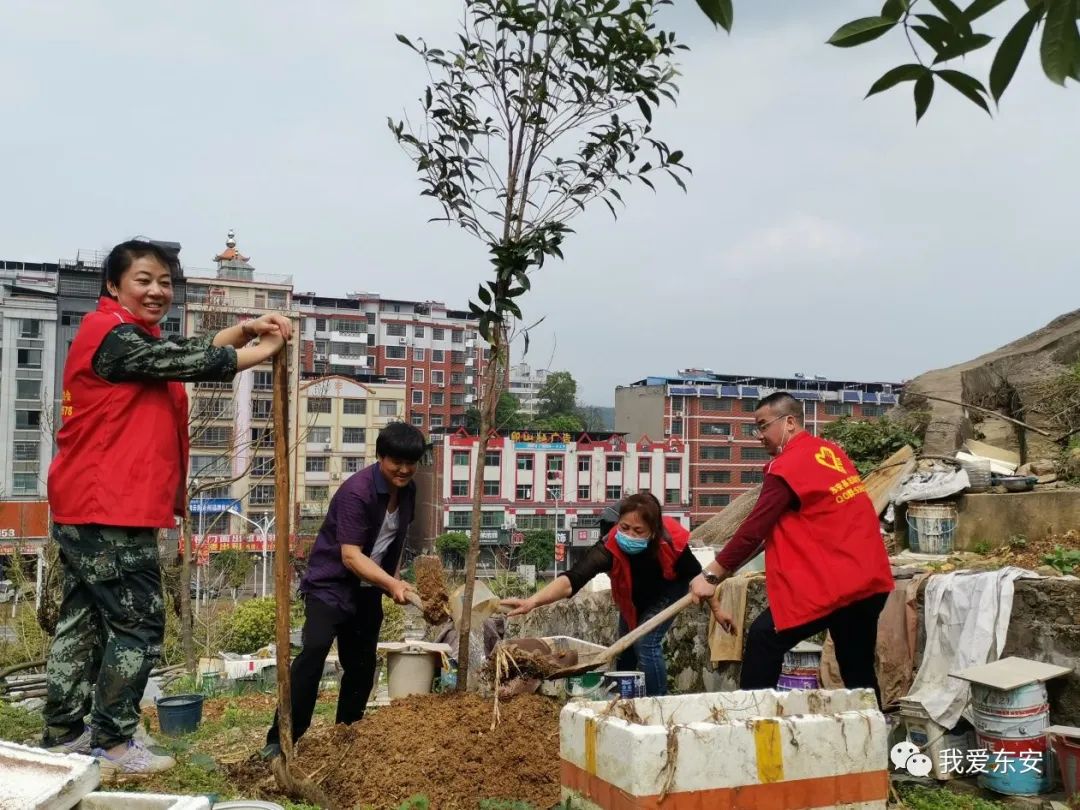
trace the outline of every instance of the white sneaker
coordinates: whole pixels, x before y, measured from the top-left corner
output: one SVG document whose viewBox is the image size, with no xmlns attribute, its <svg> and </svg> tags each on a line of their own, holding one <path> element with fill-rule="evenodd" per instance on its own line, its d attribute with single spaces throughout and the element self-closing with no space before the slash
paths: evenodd
<svg viewBox="0 0 1080 810">
<path fill-rule="evenodd" d="M 66 742 L 51 746 L 45 750 L 55 753 L 66 754 L 74 753 L 79 754 L 90 755 L 92 749 L 90 728 L 84 725 L 84 730 L 78 737 Z"/>
<path fill-rule="evenodd" d="M 109 756 L 103 748 L 94 748 L 91 754 L 98 759 L 103 775 L 113 775 L 117 773 L 140 774 L 156 773 L 168 770 L 177 764 L 171 756 L 156 755 L 135 739 L 128 741 L 126 749 L 120 755 Z"/>
</svg>

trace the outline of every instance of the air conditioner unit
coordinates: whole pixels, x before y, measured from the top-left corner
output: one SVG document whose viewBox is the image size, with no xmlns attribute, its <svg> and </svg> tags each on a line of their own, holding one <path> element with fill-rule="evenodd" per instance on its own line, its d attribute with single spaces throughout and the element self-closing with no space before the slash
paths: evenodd
<svg viewBox="0 0 1080 810">
<path fill-rule="evenodd" d="M 341 476 L 341 473 L 335 472 L 330 474 L 330 479 L 335 481 L 340 480 Z"/>
<path fill-rule="evenodd" d="M 475 398 L 473 395 L 469 394 L 464 397 L 464 402 L 468 404 L 474 402 Z"/>
<path fill-rule="evenodd" d="M 323 450 L 326 451 L 331 451 L 332 449 L 332 444 L 327 444 L 323 445 Z"/>
<path fill-rule="evenodd" d="M 398 339 L 398 343 L 401 345 L 406 345 L 407 341 L 407 338 L 403 337 L 402 337 Z"/>
</svg>

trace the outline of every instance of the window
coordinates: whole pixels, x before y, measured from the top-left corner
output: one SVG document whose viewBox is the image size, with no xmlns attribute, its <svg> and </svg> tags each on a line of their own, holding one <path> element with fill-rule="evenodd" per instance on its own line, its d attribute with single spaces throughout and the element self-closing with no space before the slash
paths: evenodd
<svg viewBox="0 0 1080 810">
<path fill-rule="evenodd" d="M 375 312 L 366 312 L 365 317 L 366 323 L 369 325 L 375 325 L 377 316 Z"/>
<path fill-rule="evenodd" d="M 442 392 L 432 392 L 431 397 L 430 404 L 433 406 L 444 406 L 445 402 L 445 394 Z"/>
<path fill-rule="evenodd" d="M 171 334 L 180 335 L 181 331 L 180 318 L 168 317 L 160 323 L 161 330 L 165 334 Z"/>
<path fill-rule="evenodd" d="M 398 414 L 397 402 L 393 400 L 379 400 L 379 407 L 378 416 L 394 416 Z"/>
<path fill-rule="evenodd" d="M 451 342 L 454 344 L 462 344 L 464 341 L 464 332 L 459 330 L 453 330 L 451 336 Z"/>
<path fill-rule="evenodd" d="M 327 330 L 327 318 L 315 318 L 315 331 L 323 332 Z"/>
<path fill-rule="evenodd" d="M 263 456 L 258 456 L 253 459 L 251 470 L 251 474 L 257 477 L 264 477 L 273 475 L 274 471 L 274 461 L 273 457 Z"/>
<path fill-rule="evenodd" d="M 253 399 L 251 403 L 252 418 L 258 420 L 265 420 L 271 418 L 272 414 L 272 400 L 262 399 Z"/>
<path fill-rule="evenodd" d="M 305 461 L 305 472 L 312 473 L 328 472 L 329 468 L 329 458 L 324 456 L 319 457 L 307 457 Z"/>
<path fill-rule="evenodd" d="M 757 410 L 758 405 L 757 400 L 749 399 L 743 399 L 741 402 L 741 411 L 744 413 L 752 413 Z"/>
<path fill-rule="evenodd" d="M 727 506 L 730 502 L 730 494 L 702 494 L 698 496 L 700 507 L 722 507 Z"/>
<path fill-rule="evenodd" d="M 464 379 L 464 374 L 459 372 L 455 372 L 451 374 L 451 385 L 463 385 L 465 380 Z"/>
<path fill-rule="evenodd" d="M 322 444 L 327 444 L 331 443 L 331 427 L 313 427 L 308 430 L 306 438 L 307 443 Z"/>
<path fill-rule="evenodd" d="M 425 326 L 417 324 L 413 326 L 414 337 L 425 337 Z M 422 360 L 424 358 L 422 356 L 416 359 Z M 420 353 L 424 352 L 421 348 Z"/>
<path fill-rule="evenodd" d="M 225 485 L 207 488 L 200 493 L 201 497 L 209 499 L 231 499 L 230 487 Z"/>
<path fill-rule="evenodd" d="M 410 423 L 415 427 L 422 428 L 424 424 L 424 418 L 422 414 L 413 414 L 410 418 Z"/>
<path fill-rule="evenodd" d="M 667 505 L 676 505 L 681 503 L 680 490 L 676 488 L 665 489 L 664 498 L 664 503 Z"/>
<path fill-rule="evenodd" d="M 826 415 L 833 416 L 851 416 L 853 411 L 852 405 L 847 403 L 833 402 L 826 402 L 824 405 Z"/>
<path fill-rule="evenodd" d="M 465 422 L 465 418 L 464 414 L 452 414 L 450 420 L 450 427 L 459 427 L 464 426 Z"/>
<path fill-rule="evenodd" d="M 16 410 L 16 421 L 15 428 L 19 430 L 35 430 L 40 428 L 40 420 L 41 414 L 40 410 Z"/>
<path fill-rule="evenodd" d="M 557 502 L 563 499 L 563 489 L 561 485 L 548 485 L 546 494 L 551 500 Z"/>
<path fill-rule="evenodd" d="M 552 515 L 517 515 L 515 518 L 515 526 L 520 530 L 554 530 L 556 527 L 555 517 Z"/>
<path fill-rule="evenodd" d="M 253 428 L 250 432 L 252 446 L 267 449 L 272 449 L 274 445 L 273 427 L 263 427 L 261 428 Z"/>
<path fill-rule="evenodd" d="M 386 325 L 386 334 L 391 337 L 406 337 L 406 326 L 403 324 L 395 324 L 391 323 Z"/>
<path fill-rule="evenodd" d="M 271 485 L 256 485 L 252 490 L 250 497 L 250 505 L 270 505 L 274 503 L 275 486 Z"/>
<path fill-rule="evenodd" d="M 487 451 L 485 454 L 485 467 L 493 467 L 498 468 L 501 463 L 501 453 L 496 451 Z"/>
<path fill-rule="evenodd" d="M 23 400 L 40 401 L 41 391 L 41 380 L 32 380 L 20 379 L 16 381 L 16 399 Z"/>
<path fill-rule="evenodd" d="M 441 328 L 433 328 L 432 335 L 432 340 L 438 341 L 445 340 L 445 329 Z"/>
<path fill-rule="evenodd" d="M 701 403 L 701 410 L 704 412 L 730 412 L 732 409 L 732 401 L 729 399 L 713 397 L 702 397 L 700 401 Z"/>
<path fill-rule="evenodd" d="M 587 456 L 582 457 L 578 456 L 578 473 L 588 473 L 591 469 L 591 458 Z"/>
<path fill-rule="evenodd" d="M 885 407 L 878 405 L 871 405 L 865 404 L 861 406 L 861 416 L 868 418 L 878 418 L 884 415 L 885 411 Z"/>
<path fill-rule="evenodd" d="M 310 503 L 317 503 L 326 502 L 329 498 L 329 493 L 328 486 L 306 486 L 305 500 Z"/>
<path fill-rule="evenodd" d="M 762 483 L 764 478 L 764 472 L 761 470 L 742 470 L 740 477 L 741 484 L 755 484 Z"/>
<path fill-rule="evenodd" d="M 758 447 L 743 447 L 741 450 L 741 461 L 765 461 L 770 458 L 769 454 L 764 448 Z"/>
<path fill-rule="evenodd" d="M 534 458 L 532 454 L 520 454 L 517 456 L 516 465 L 518 470 L 523 471 L 532 471 Z"/>
<path fill-rule="evenodd" d="M 331 400 L 328 398 L 309 398 L 307 401 L 307 413 L 312 413 L 327 414 L 331 413 Z"/>
<path fill-rule="evenodd" d="M 606 471 L 610 473 L 622 471 L 622 457 L 606 457 Z"/>
<path fill-rule="evenodd" d="M 39 457 L 39 442 L 32 442 L 20 441 L 14 443 L 14 455 L 13 457 L 15 461 L 36 461 Z"/>
<path fill-rule="evenodd" d="M 412 374 L 412 382 L 415 384 L 423 384 L 424 382 L 425 374 L 424 369 L 420 368 L 414 368 Z"/>
<path fill-rule="evenodd" d="M 232 445 L 232 429 L 229 427 L 208 427 L 198 432 L 190 441 L 194 445 L 208 447 L 227 447 Z"/>
<path fill-rule="evenodd" d="M 445 372 L 441 371 L 432 371 L 431 377 L 431 381 L 433 385 L 437 385 L 441 386 L 445 384 Z"/>
<path fill-rule="evenodd" d="M 27 369 L 41 369 L 42 350 L 38 349 L 25 349 L 21 348 L 17 350 L 17 367 Z"/>
<path fill-rule="evenodd" d="M 388 381 L 399 382 L 404 382 L 406 378 L 406 372 L 404 367 L 387 367 L 385 370 L 385 375 Z"/>
<path fill-rule="evenodd" d="M 396 360 L 403 360 L 406 356 L 406 348 L 403 346 L 387 346 L 385 350 L 386 358 Z"/>
<path fill-rule="evenodd" d="M 481 518 L 481 526 L 485 528 L 502 528 L 505 524 L 505 514 L 503 510 L 488 510 L 482 511 Z"/>
<path fill-rule="evenodd" d="M 722 471 L 702 471 L 699 476 L 699 481 L 701 485 L 718 484 L 728 484 L 731 480 L 731 473 L 727 470 Z"/>
<path fill-rule="evenodd" d="M 677 414 L 683 413 L 685 408 L 685 398 L 682 396 L 673 396 L 671 399 L 672 409 L 672 413 Z"/>
<path fill-rule="evenodd" d="M 342 458 L 342 471 L 346 473 L 353 473 L 363 469 L 364 463 L 363 457 L 353 456 L 346 456 Z"/>
<path fill-rule="evenodd" d="M 424 391 L 421 389 L 413 389 L 411 396 L 411 401 L 413 405 L 422 405 L 424 402 Z"/>
<path fill-rule="evenodd" d="M 740 426 L 740 435 L 745 438 L 753 438 L 757 428 L 755 423 L 743 422 Z"/>
<path fill-rule="evenodd" d="M 606 487 L 605 494 L 606 499 L 610 501 L 615 500 L 621 500 L 622 496 L 622 487 L 618 485 L 610 485 Z"/>
<path fill-rule="evenodd" d="M 452 511 L 448 514 L 447 523 L 447 529 L 469 529 L 471 525 L 471 511 Z"/>
<path fill-rule="evenodd" d="M 531 501 L 533 496 L 533 487 L 529 484 L 518 484 L 515 489 L 515 499 L 521 501 Z"/>
<path fill-rule="evenodd" d="M 722 447 L 714 446 L 701 446 L 699 457 L 702 460 L 729 460 L 731 457 L 731 448 L 726 446 Z"/>
<path fill-rule="evenodd" d="M 670 458 L 665 460 L 665 470 L 667 474 L 680 474 L 682 467 L 682 460 L 679 458 Z"/>
<path fill-rule="evenodd" d="M 582 485 L 577 487 L 577 500 L 580 502 L 588 502 L 591 498 L 591 491 L 589 485 Z"/>
<path fill-rule="evenodd" d="M 231 400 L 219 398 L 199 397 L 195 399 L 192 411 L 192 416 L 198 419 L 223 419 L 231 417 Z"/>
<path fill-rule="evenodd" d="M 365 444 L 365 428 L 359 427 L 344 427 L 342 433 L 342 441 L 346 444 Z"/>
<path fill-rule="evenodd" d="M 17 494 L 33 494 L 37 492 L 38 480 L 36 473 L 13 473 L 13 492 Z"/>
<path fill-rule="evenodd" d="M 546 459 L 546 467 L 549 472 L 562 472 L 564 468 L 564 455 L 548 455 Z"/>
<path fill-rule="evenodd" d="M 452 393 L 451 398 L 451 406 L 460 406 L 464 404 L 464 393 Z"/>
<path fill-rule="evenodd" d="M 680 419 L 673 419 L 671 425 L 670 433 L 673 435 L 683 435 L 683 421 L 680 417 Z"/>
<path fill-rule="evenodd" d="M 438 414 L 434 414 L 430 416 L 431 428 L 439 428 L 443 427 L 443 416 Z"/>
<path fill-rule="evenodd" d="M 41 337 L 41 320 L 22 319 L 21 324 L 20 337 L 36 339 Z"/>
<path fill-rule="evenodd" d="M 500 494 L 500 485 L 498 480 L 485 480 L 483 486 L 483 496 L 496 497 Z"/>
<path fill-rule="evenodd" d="M 454 480 L 451 484 L 451 496 L 458 497 L 463 497 L 469 494 L 468 480 Z"/>
<path fill-rule="evenodd" d="M 350 415 L 361 415 L 366 414 L 366 400 L 360 399 L 345 399 L 343 403 L 343 414 Z"/>
<path fill-rule="evenodd" d="M 459 365 L 464 364 L 465 360 L 465 355 L 463 351 L 451 351 L 451 363 Z"/>
<path fill-rule="evenodd" d="M 424 362 L 425 360 L 426 350 L 422 348 L 413 348 L 413 358 L 414 362 Z"/>
<path fill-rule="evenodd" d="M 268 391 L 272 390 L 272 371 L 264 371 L 256 370 L 253 376 L 253 388 L 257 391 Z"/>
<path fill-rule="evenodd" d="M 638 470 L 639 474 L 649 474 L 651 471 L 651 463 L 652 459 L 648 457 L 643 457 L 638 459 Z"/>
<path fill-rule="evenodd" d="M 437 363 L 441 363 L 445 361 L 445 350 L 433 349 L 432 352 L 432 362 Z"/>
<path fill-rule="evenodd" d="M 470 453 L 467 451 L 452 451 L 452 466 L 459 466 L 468 467 Z"/>
<path fill-rule="evenodd" d="M 726 422 L 703 422 L 701 425 L 701 431 L 702 435 L 719 435 L 726 436 L 731 435 L 731 424 Z"/>
<path fill-rule="evenodd" d="M 81 323 L 83 317 L 82 313 L 67 311 L 61 313 L 61 325 L 64 326 L 78 327 Z"/>
</svg>

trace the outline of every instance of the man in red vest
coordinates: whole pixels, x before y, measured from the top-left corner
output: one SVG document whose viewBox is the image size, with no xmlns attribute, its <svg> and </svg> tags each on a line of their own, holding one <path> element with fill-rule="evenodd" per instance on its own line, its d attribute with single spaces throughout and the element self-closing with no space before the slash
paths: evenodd
<svg viewBox="0 0 1080 810">
<path fill-rule="evenodd" d="M 773 458 L 767 466 L 757 505 L 722 550 L 690 584 L 697 601 L 711 598 L 718 584 L 765 548 L 766 584 L 769 606 L 750 626 L 739 687 L 746 690 L 774 688 L 779 680 L 785 654 L 796 644 L 826 629 L 831 633 L 845 687 L 878 689 L 874 667 L 878 617 L 893 586 L 891 567 L 882 539 L 876 511 L 854 466 L 840 447 L 811 435 L 803 427 L 801 403 L 784 391 L 763 398 L 755 412 L 755 435 Z M 730 616 L 716 615 L 721 624 L 730 622 Z"/>
</svg>

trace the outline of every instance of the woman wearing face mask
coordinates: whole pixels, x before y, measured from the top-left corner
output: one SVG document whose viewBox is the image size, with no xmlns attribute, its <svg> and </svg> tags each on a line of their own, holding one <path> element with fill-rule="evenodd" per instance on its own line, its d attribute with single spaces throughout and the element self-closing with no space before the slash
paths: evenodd
<svg viewBox="0 0 1080 810">
<path fill-rule="evenodd" d="M 512 609 L 510 616 L 526 614 L 537 607 L 573 596 L 598 573 L 608 573 L 611 579 L 612 597 L 620 613 L 619 636 L 624 635 L 686 594 L 691 580 L 701 572 L 701 566 L 689 548 L 689 532 L 678 521 L 663 517 L 659 501 L 650 493 L 639 493 L 625 498 L 618 508 L 618 521 L 605 538 L 598 542 L 576 565 L 528 599 L 505 599 L 502 604 Z M 667 695 L 667 675 L 661 642 L 673 622 L 669 620 L 642 638 L 617 660 L 617 669 L 644 671 L 647 696 Z"/>
<path fill-rule="evenodd" d="M 56 439 L 58 450 L 48 474 L 48 493 L 63 580 L 63 596 L 57 628 L 48 654 L 44 746 L 60 752 L 93 754 L 108 772 L 146 773 L 164 770 L 175 764 L 171 757 L 156 755 L 133 738 L 139 723 L 139 705 L 150 671 L 161 653 L 165 623 L 157 541 L 158 529 L 175 527 L 175 517 L 185 513 L 188 457 L 188 410 L 183 381 L 230 381 L 236 373 L 273 357 L 290 337 L 290 321 L 281 315 L 264 315 L 208 335 L 162 338 L 160 326 L 173 300 L 173 279 L 180 271 L 178 259 L 155 243 L 137 240 L 116 245 L 105 260 L 98 310 L 85 316 L 71 345 L 63 374 L 62 424 Z"/>
</svg>

